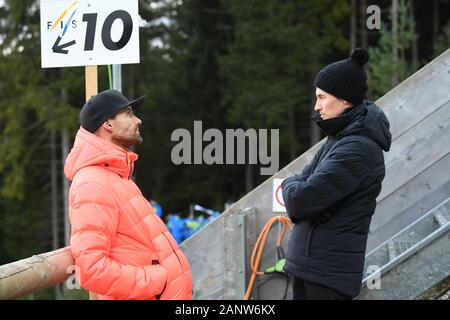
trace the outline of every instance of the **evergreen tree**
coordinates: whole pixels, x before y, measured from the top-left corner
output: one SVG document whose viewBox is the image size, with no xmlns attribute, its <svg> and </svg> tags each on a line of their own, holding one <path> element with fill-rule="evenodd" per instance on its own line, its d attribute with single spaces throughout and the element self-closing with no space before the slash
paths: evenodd
<svg viewBox="0 0 450 320">
<path fill-rule="evenodd" d="M 2 23 L 0 52 L 1 56 L 0 71 L 0 97 L 0 173 L 0 220 L 3 236 L 9 240 L 0 242 L 6 254 L 1 257 L 3 263 L 51 249 L 50 216 L 50 142 L 51 132 L 59 132 L 64 128 L 76 128 L 78 111 L 67 102 L 60 101 L 60 89 L 66 85 L 71 94 L 77 87 L 73 85 L 79 77 L 73 71 L 64 73 L 73 75 L 61 82 L 63 72 L 55 69 L 40 69 L 40 41 L 39 8 L 36 1 L 7 1 L 6 6 L 2 7 L 1 22 Z M 62 201 L 62 193 L 57 200 Z M 62 174 L 61 164 L 58 171 Z M 57 223 L 62 223 L 62 218 Z"/>
<path fill-rule="evenodd" d="M 379 42 L 377 46 L 369 48 L 370 62 L 368 65 L 369 72 L 368 81 L 372 100 L 376 100 L 413 73 L 419 68 L 419 64 L 412 59 L 412 49 L 417 37 L 415 19 L 412 12 L 411 3 L 405 0 L 398 0 L 397 10 L 395 11 L 391 8 L 388 20 L 389 24 L 385 23 L 381 29 Z M 393 24 L 397 27 L 392 28 Z"/>
<path fill-rule="evenodd" d="M 171 150 L 177 142 L 171 142 L 171 133 L 178 128 L 188 129 L 193 136 L 193 124 L 195 120 L 202 120 L 204 130 L 210 127 L 222 129 L 226 127 L 223 110 L 220 103 L 223 86 L 216 57 L 226 53 L 229 22 L 229 18 L 220 1 L 201 1 L 187 0 L 180 4 L 172 2 L 151 11 L 165 25 L 155 23 L 147 32 L 143 46 L 146 53 L 141 62 L 140 70 L 136 70 L 136 76 L 140 79 L 138 87 L 139 92 L 149 92 L 148 100 L 140 112 L 143 122 L 143 132 L 144 143 L 136 149 L 142 155 L 137 164 L 137 179 L 139 185 L 149 198 L 154 198 L 162 204 L 166 212 L 181 212 L 187 215 L 190 203 L 198 203 L 221 210 L 229 194 L 235 194 L 235 198 L 240 185 L 235 183 L 237 175 L 234 166 L 174 165 L 171 159 Z"/>
<path fill-rule="evenodd" d="M 343 21 L 350 16 L 350 8 L 347 1 L 280 1 L 274 0 L 262 1 L 235 1 L 231 0 L 226 2 L 233 16 L 234 26 L 234 40 L 230 48 L 230 54 L 221 59 L 222 68 L 227 81 L 223 103 L 228 107 L 227 117 L 232 124 L 246 128 L 280 128 L 281 167 L 304 151 L 309 147 L 309 132 L 314 76 L 326 59 L 348 47 L 343 25 Z"/>
<path fill-rule="evenodd" d="M 448 22 L 442 29 L 441 33 L 440 34 L 437 39 L 436 43 L 434 45 L 434 57 L 438 56 L 450 48 L 450 22 Z"/>
</svg>

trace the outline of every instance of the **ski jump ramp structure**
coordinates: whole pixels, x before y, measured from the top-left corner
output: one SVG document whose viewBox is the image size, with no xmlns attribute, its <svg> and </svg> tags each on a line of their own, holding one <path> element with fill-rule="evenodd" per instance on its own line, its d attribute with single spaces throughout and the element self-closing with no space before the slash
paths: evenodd
<svg viewBox="0 0 450 320">
<path fill-rule="evenodd" d="M 448 282 L 450 270 L 450 234 L 449 230 L 450 212 L 449 199 L 450 195 L 450 49 L 449 49 L 390 91 L 376 102 L 385 112 L 390 122 L 393 141 L 391 150 L 385 154 L 386 173 L 381 192 L 377 200 L 377 207 L 371 223 L 367 247 L 366 266 L 360 299 L 416 299 L 437 285 Z M 272 210 L 272 198 L 273 180 L 277 178 L 285 178 L 300 172 L 313 157 L 324 141 L 324 139 L 227 209 L 221 216 L 181 244 L 191 264 L 194 281 L 194 299 L 243 299 L 251 275 L 250 256 L 259 233 L 267 221 L 276 214 Z M 286 276 L 278 274 L 258 276 L 250 298 L 255 299 L 283 299 L 287 283 Z M 260 270 L 272 265 L 278 260 L 275 249 L 278 233 L 275 227 L 269 236 L 261 261 Z M 367 281 L 371 281 L 367 268 L 371 265 L 379 266 L 381 289 L 368 290 Z M 282 245 L 286 249 L 289 236 L 288 232 Z"/>
</svg>

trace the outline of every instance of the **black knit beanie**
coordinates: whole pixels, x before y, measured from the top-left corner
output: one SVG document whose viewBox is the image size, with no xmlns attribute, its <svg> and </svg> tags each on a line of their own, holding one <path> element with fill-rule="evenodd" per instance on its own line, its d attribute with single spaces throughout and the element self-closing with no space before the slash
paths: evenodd
<svg viewBox="0 0 450 320">
<path fill-rule="evenodd" d="M 366 49 L 362 48 L 357 48 L 352 51 L 349 58 L 331 64 L 327 66 L 318 73 L 314 82 L 314 86 L 319 88 L 331 94 L 340 99 L 343 99 L 349 102 L 355 106 L 359 105 L 365 97 L 368 88 L 367 85 L 367 78 L 363 66 L 369 61 L 369 55 Z"/>
</svg>

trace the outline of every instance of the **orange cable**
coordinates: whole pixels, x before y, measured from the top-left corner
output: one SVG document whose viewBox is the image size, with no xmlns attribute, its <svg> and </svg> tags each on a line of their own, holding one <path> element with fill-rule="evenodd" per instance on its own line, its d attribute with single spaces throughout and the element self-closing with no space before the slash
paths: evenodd
<svg viewBox="0 0 450 320">
<path fill-rule="evenodd" d="M 270 219 L 263 228 L 259 236 L 258 237 L 250 259 L 252 274 L 248 287 L 246 291 L 244 299 L 248 301 L 257 275 L 262 275 L 265 273 L 258 270 L 263 250 L 270 230 L 275 222 L 279 221 L 282 225 L 282 229 L 279 236 L 278 240 L 277 245 L 280 246 L 286 229 L 286 223 L 292 230 L 293 224 L 288 217 L 282 216 L 275 216 Z M 255 253 L 256 255 L 256 262 L 255 259 Z"/>
</svg>

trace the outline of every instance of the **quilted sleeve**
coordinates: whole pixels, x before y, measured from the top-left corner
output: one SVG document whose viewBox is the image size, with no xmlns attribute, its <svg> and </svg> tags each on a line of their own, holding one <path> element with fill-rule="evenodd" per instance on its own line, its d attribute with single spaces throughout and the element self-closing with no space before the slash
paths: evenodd
<svg viewBox="0 0 450 320">
<path fill-rule="evenodd" d="M 326 212 L 346 196 L 354 191 L 365 178 L 368 172 L 368 168 L 365 160 L 368 152 L 362 143 L 352 141 L 341 145 L 328 157 L 322 161 L 315 172 L 306 179 L 302 179 L 298 177 L 291 177 L 284 180 L 282 184 L 282 192 L 289 217 L 298 221 L 317 218 Z"/>
</svg>

